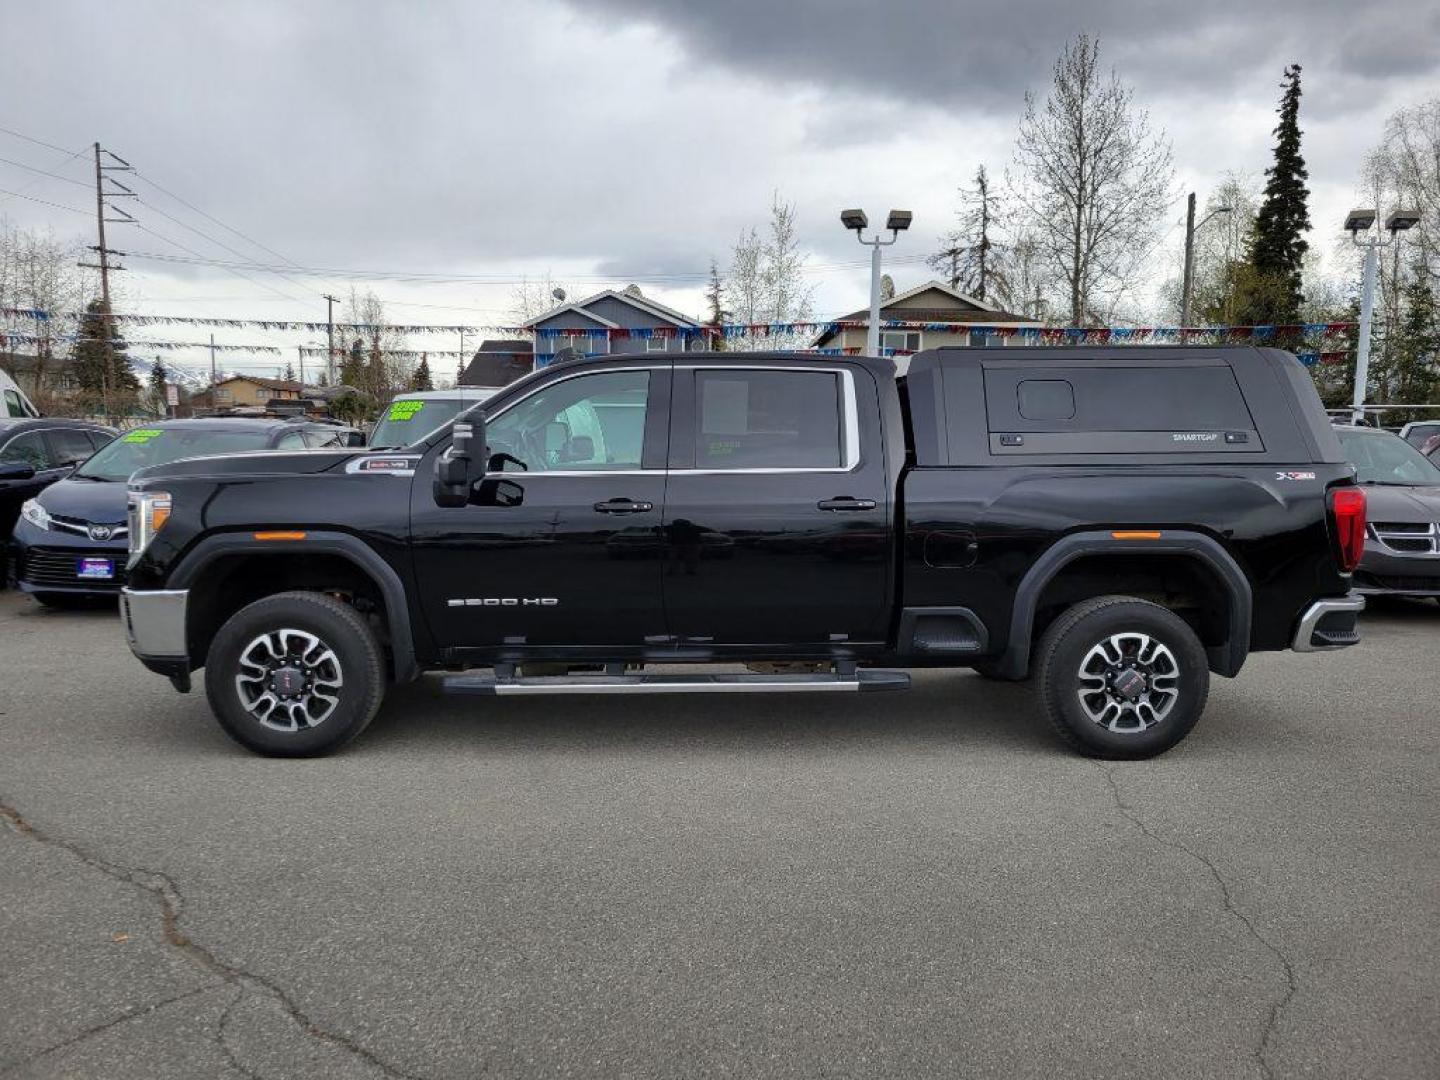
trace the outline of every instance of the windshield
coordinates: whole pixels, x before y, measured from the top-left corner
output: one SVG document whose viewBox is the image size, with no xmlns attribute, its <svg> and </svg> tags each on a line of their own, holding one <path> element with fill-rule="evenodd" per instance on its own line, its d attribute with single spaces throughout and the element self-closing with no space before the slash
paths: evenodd
<svg viewBox="0 0 1440 1080">
<path fill-rule="evenodd" d="M 236 431 L 141 428 L 130 431 L 111 442 L 87 461 L 71 476 L 106 481 L 125 481 L 137 470 L 150 466 L 169 463 L 183 458 L 262 450 L 267 447 L 268 431 Z"/>
<path fill-rule="evenodd" d="M 473 397 L 441 399 L 416 399 L 398 398 L 392 402 L 372 434 L 369 445 L 373 449 L 398 449 L 412 445 L 443 425 L 454 419 L 462 410 L 486 399 L 491 394 L 478 391 Z"/>
<path fill-rule="evenodd" d="M 1356 467 L 1359 483 L 1398 486 L 1440 485 L 1440 469 L 1406 441 L 1394 435 L 1341 428 L 1337 432 L 1348 459 Z"/>
</svg>

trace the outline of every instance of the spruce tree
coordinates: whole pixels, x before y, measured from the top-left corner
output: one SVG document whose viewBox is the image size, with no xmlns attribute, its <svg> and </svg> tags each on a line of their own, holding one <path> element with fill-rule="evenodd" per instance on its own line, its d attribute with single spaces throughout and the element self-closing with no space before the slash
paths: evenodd
<svg viewBox="0 0 1440 1080">
<path fill-rule="evenodd" d="M 167 387 L 168 383 L 168 371 L 158 355 L 154 358 L 149 377 L 149 394 L 151 408 L 160 416 L 166 416 L 168 412 Z"/>
<path fill-rule="evenodd" d="M 287 363 L 283 373 L 283 381 L 292 382 L 296 382 L 296 374 L 292 363 L 288 362 Z"/>
<path fill-rule="evenodd" d="M 1387 404 L 1430 404 L 1440 389 L 1440 313 L 1425 264 L 1417 261 L 1402 291 L 1403 311 L 1388 351 L 1391 365 Z"/>
<path fill-rule="evenodd" d="M 125 343 L 116 329 L 103 300 L 93 300 L 88 304 L 80 322 L 72 356 L 76 379 L 86 408 L 107 413 L 123 412 L 134 406 L 140 387 L 139 381 L 131 369 Z"/>
<path fill-rule="evenodd" d="M 1308 173 L 1301 151 L 1301 133 L 1298 121 L 1301 92 L 1301 66 L 1293 63 L 1285 69 L 1274 150 L 1274 162 L 1266 172 L 1267 179 L 1250 246 L 1249 261 L 1257 280 L 1246 301 L 1246 321 L 1252 324 L 1286 324 L 1299 322 L 1302 302 L 1302 260 L 1309 246 L 1304 236 L 1310 225 L 1307 202 L 1309 191 L 1305 183 Z"/>
<path fill-rule="evenodd" d="M 428 362 L 428 355 L 422 353 L 421 359 L 413 372 L 410 389 L 414 391 L 428 391 L 434 389 L 431 372 Z"/>
<path fill-rule="evenodd" d="M 724 307 L 724 287 L 716 261 L 712 258 L 710 270 L 710 279 L 704 295 L 708 306 L 708 324 L 716 329 L 711 338 L 711 348 L 715 351 L 724 351 L 724 337 L 720 329 L 731 315 Z"/>
<path fill-rule="evenodd" d="M 345 354 L 341 362 L 338 377 L 340 384 L 361 391 L 365 385 L 365 360 L 362 341 L 357 338 Z"/>
</svg>

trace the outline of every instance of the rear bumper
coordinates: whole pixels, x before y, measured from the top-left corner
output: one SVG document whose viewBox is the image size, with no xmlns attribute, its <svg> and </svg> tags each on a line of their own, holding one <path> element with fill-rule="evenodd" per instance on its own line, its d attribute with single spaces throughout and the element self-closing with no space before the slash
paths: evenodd
<svg viewBox="0 0 1440 1080">
<path fill-rule="evenodd" d="M 124 587 L 121 591 L 121 619 L 131 651 L 150 669 L 169 676 L 189 671 L 186 629 L 188 590 L 134 590 Z"/>
<path fill-rule="evenodd" d="M 1345 597 L 1320 600 L 1311 604 L 1300 618 L 1292 644 L 1293 650 L 1299 652 L 1330 651 L 1359 643 L 1359 635 L 1356 625 L 1358 615 L 1365 608 L 1365 598 L 1353 593 Z"/>
</svg>

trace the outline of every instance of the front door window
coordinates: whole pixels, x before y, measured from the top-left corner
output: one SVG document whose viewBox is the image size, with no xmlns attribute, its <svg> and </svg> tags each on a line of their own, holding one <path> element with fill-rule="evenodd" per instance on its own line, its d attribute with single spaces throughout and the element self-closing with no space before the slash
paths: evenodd
<svg viewBox="0 0 1440 1080">
<path fill-rule="evenodd" d="M 491 455 L 505 454 L 502 471 L 537 473 L 559 471 L 628 471 L 641 469 L 650 374 L 646 371 L 618 371 L 581 376 L 555 383 L 516 404 L 486 426 L 486 439 Z"/>
</svg>

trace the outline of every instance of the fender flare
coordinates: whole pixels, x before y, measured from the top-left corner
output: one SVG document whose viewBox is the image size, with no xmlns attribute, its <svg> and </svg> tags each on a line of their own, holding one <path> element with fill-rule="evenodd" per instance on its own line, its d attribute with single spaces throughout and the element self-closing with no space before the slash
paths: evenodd
<svg viewBox="0 0 1440 1080">
<path fill-rule="evenodd" d="M 258 555 L 321 554 L 337 555 L 352 563 L 376 584 L 380 591 L 389 627 L 394 679 L 397 683 L 413 681 L 420 673 L 416 658 L 406 591 L 396 571 L 370 547 L 357 537 L 343 532 L 306 530 L 304 541 L 257 541 L 248 534 L 237 533 L 212 535 L 203 539 L 183 557 L 169 578 L 169 588 L 192 589 L 205 570 L 219 559 L 232 554 Z"/>
<path fill-rule="evenodd" d="M 1228 598 L 1229 624 L 1226 643 L 1206 648 L 1211 671 L 1230 678 L 1240 671 L 1249 652 L 1253 599 L 1249 578 L 1228 551 L 1215 539 L 1199 532 L 1165 529 L 1158 540 L 1137 541 L 1116 539 L 1109 531 L 1069 533 L 1043 552 L 1022 578 L 1014 598 L 1008 644 L 999 661 L 998 672 L 1005 678 L 1022 679 L 1028 675 L 1036 605 L 1045 587 L 1068 564 L 1081 557 L 1098 554 L 1168 554 L 1197 561 L 1205 565 L 1223 584 Z"/>
</svg>

